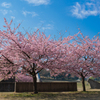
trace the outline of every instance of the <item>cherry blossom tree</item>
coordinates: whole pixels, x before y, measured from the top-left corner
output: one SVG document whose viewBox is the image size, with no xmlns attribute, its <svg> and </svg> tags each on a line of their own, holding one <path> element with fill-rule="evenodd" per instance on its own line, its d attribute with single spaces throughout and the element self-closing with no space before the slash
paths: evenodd
<svg viewBox="0 0 100 100">
<path fill-rule="evenodd" d="M 31 77 L 32 75 L 34 86 L 33 85 L 34 93 L 38 93 L 37 88 L 37 82 L 36 75 L 43 69 L 49 69 L 51 70 L 55 68 L 56 67 L 60 67 L 59 64 L 61 65 L 61 62 L 59 62 L 59 58 L 63 58 L 60 56 L 62 56 L 64 52 L 63 48 L 62 48 L 66 40 L 66 43 L 74 37 L 70 37 L 72 36 L 62 39 L 64 40 L 50 40 L 50 36 L 47 37 L 44 33 L 40 33 L 38 28 L 37 31 L 32 34 L 30 34 L 27 32 L 24 34 L 20 32 L 16 32 L 17 29 L 20 25 L 20 23 L 17 28 L 11 29 L 10 24 L 11 26 L 12 20 L 9 25 L 5 18 L 4 20 L 5 20 L 6 25 L 5 27 L 8 30 L 0 31 L 1 51 L 0 49 L 1 53 L 0 51 L 2 58 L 3 56 L 2 62 L 4 62 L 3 58 L 4 59 L 9 63 L 9 67 L 11 73 L 13 73 L 8 75 L 15 75 L 15 71 L 16 73 L 20 68 L 21 70 L 21 74 L 24 74 L 24 76 L 27 72 Z M 55 63 L 55 66 L 52 66 L 52 63 Z M 5 67 L 6 69 L 7 71 L 7 67 Z"/>
<path fill-rule="evenodd" d="M 77 35 L 77 40 L 76 40 L 69 44 L 70 51 L 69 49 L 67 52 L 68 47 L 67 46 L 67 50 L 65 47 L 65 51 L 67 51 L 66 55 L 65 55 L 64 59 L 66 59 L 62 61 L 64 62 L 62 65 L 62 69 L 66 71 L 65 72 L 68 74 L 69 73 L 77 76 L 81 78 L 82 80 L 83 91 L 86 91 L 85 84 L 85 78 L 91 76 L 96 76 L 100 75 L 99 70 L 100 72 L 99 67 L 100 63 L 97 52 L 98 52 L 98 48 L 96 51 L 94 44 L 94 42 L 96 46 L 96 44 L 94 39 L 90 39 L 90 38 L 86 36 L 85 38 L 81 32 L 80 35 L 81 33 L 81 37 L 78 37 Z M 68 58 L 69 55 L 69 60 Z"/>
</svg>

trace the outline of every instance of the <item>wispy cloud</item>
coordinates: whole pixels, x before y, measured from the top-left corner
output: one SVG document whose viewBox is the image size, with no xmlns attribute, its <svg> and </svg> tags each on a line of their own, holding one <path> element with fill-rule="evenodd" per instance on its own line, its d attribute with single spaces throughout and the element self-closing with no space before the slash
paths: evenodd
<svg viewBox="0 0 100 100">
<path fill-rule="evenodd" d="M 8 10 L 2 10 L 1 8 L 0 12 L 4 15 L 6 15 L 8 12 Z"/>
<path fill-rule="evenodd" d="M 13 16 L 11 16 L 11 19 L 15 19 L 15 17 Z"/>
<path fill-rule="evenodd" d="M 52 30 L 54 28 L 53 25 L 54 24 L 49 24 L 43 25 L 44 21 L 42 23 L 41 21 L 38 25 L 38 27 L 34 27 L 35 30 L 39 29 L 37 28 L 44 30 L 42 31 L 48 30 Z M 41 26 L 41 24 L 42 24 L 42 25 Z"/>
<path fill-rule="evenodd" d="M 24 11 L 21 13 L 25 16 L 28 14 L 32 15 L 32 17 L 38 16 L 39 15 L 35 12 Z"/>
<path fill-rule="evenodd" d="M 81 19 L 86 18 L 89 16 L 98 16 L 96 15 L 100 14 L 100 5 L 96 3 L 92 2 L 86 2 L 85 4 L 81 4 L 78 2 L 76 2 L 76 5 L 72 6 L 71 13 L 72 11 L 72 15 L 76 17 Z M 91 1 L 92 1 L 93 0 L 91 0 Z"/>
<path fill-rule="evenodd" d="M 3 7 L 7 8 L 11 7 L 11 3 L 4 2 L 0 5 Z"/>
<path fill-rule="evenodd" d="M 24 0 L 27 1 L 29 3 L 34 4 L 36 6 L 42 5 L 46 5 L 50 3 L 50 0 Z"/>
<path fill-rule="evenodd" d="M 42 27 L 43 30 L 49 29 L 53 29 L 53 25 L 49 24 L 45 25 L 47 26 Z"/>
<path fill-rule="evenodd" d="M 0 9 L 0 13 L 2 13 L 4 15 L 8 14 L 12 14 L 14 12 L 12 10 L 2 9 Z"/>
</svg>

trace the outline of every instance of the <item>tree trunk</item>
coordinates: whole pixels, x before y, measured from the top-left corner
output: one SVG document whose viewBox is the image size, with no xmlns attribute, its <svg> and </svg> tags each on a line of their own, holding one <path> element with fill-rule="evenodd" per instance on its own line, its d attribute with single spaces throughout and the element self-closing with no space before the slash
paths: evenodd
<svg viewBox="0 0 100 100">
<path fill-rule="evenodd" d="M 37 88 L 37 78 L 35 74 L 33 77 L 33 88 L 34 94 L 37 94 L 38 93 Z"/>
<path fill-rule="evenodd" d="M 83 91 L 86 91 L 85 84 L 85 78 L 82 74 L 82 81 Z"/>
</svg>

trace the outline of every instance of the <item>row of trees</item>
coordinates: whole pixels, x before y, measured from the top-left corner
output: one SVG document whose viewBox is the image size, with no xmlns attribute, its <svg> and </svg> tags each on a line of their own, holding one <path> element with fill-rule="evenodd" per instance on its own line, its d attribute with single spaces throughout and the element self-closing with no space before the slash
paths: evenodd
<svg viewBox="0 0 100 100">
<path fill-rule="evenodd" d="M 11 29 L 10 25 L 11 27 L 12 19 L 9 25 L 8 23 L 4 17 L 4 20 L 6 24 L 6 26 L 3 26 L 7 29 L 6 30 L 0 31 L 0 77 L 6 79 L 12 77 L 16 75 L 16 71 L 18 75 L 19 69 L 21 72 L 19 75 L 26 75 L 27 72 L 33 79 L 34 86 L 33 84 L 34 89 L 34 93 L 38 93 L 37 89 L 36 74 L 40 72 L 43 69 L 49 69 L 51 74 L 52 75 L 56 76 L 57 75 L 60 73 L 64 72 L 68 73 L 66 75 L 70 73 L 71 74 L 75 75 L 82 78 L 83 90 L 84 91 L 86 91 L 85 86 L 85 82 L 84 84 L 85 77 L 93 76 L 97 76 L 100 75 L 99 71 L 100 71 L 99 67 L 100 63 L 100 41 L 99 37 L 95 37 L 92 39 L 91 39 L 88 37 L 84 37 L 80 31 L 79 32 L 79 33 L 73 36 L 69 36 L 62 39 L 54 40 L 55 39 L 50 39 L 50 36 L 47 37 L 44 33 L 40 33 L 39 29 L 35 30 L 37 31 L 33 33 L 32 34 L 27 32 L 25 34 L 20 32 L 18 32 L 16 31 L 20 24 L 19 24 L 17 28 Z"/>
</svg>

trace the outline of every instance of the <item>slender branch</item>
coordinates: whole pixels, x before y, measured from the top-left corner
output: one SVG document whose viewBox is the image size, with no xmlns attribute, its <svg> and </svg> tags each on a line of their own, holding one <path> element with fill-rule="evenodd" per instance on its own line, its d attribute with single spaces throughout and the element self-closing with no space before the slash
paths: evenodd
<svg viewBox="0 0 100 100">
<path fill-rule="evenodd" d="M 44 69 L 42 67 L 40 70 L 35 73 L 37 74 L 38 73 L 42 70 Z"/>
<path fill-rule="evenodd" d="M 1 55 L 5 58 L 6 58 L 6 60 L 10 63 L 14 65 L 14 63 L 6 57 L 3 55 Z"/>
</svg>

